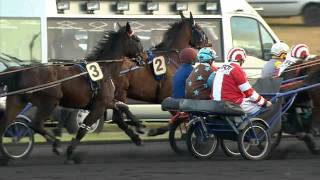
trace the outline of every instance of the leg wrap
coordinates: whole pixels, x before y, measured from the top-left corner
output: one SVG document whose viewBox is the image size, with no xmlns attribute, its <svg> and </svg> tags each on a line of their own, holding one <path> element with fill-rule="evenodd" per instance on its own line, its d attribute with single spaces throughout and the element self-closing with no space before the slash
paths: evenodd
<svg viewBox="0 0 320 180">
<path fill-rule="evenodd" d="M 86 134 L 89 129 L 90 131 L 90 126 L 84 125 L 86 124 L 81 124 L 79 129 L 78 130 L 76 137 L 77 140 L 81 140 Z"/>
</svg>

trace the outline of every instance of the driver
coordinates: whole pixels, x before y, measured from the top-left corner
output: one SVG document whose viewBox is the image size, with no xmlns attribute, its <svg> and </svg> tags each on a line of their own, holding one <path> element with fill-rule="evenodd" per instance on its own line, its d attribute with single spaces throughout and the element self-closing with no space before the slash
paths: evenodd
<svg viewBox="0 0 320 180">
<path fill-rule="evenodd" d="M 215 60 L 217 57 L 216 53 L 213 49 L 209 47 L 205 47 L 205 48 L 200 49 L 197 57 L 199 64 L 191 73 L 186 81 L 186 99 L 201 99 L 203 100 L 210 99 L 210 88 L 207 84 L 207 81 L 212 72 L 217 70 L 217 68 L 214 64 Z"/>
<path fill-rule="evenodd" d="M 185 98 L 185 93 L 186 81 L 188 77 L 193 70 L 193 66 L 192 65 L 193 63 L 196 59 L 197 55 L 197 51 L 193 48 L 185 48 L 180 52 L 179 57 L 182 63 L 174 75 L 173 80 L 173 85 L 172 83 L 173 88 L 172 97 L 175 98 Z M 165 133 L 170 129 L 171 125 L 172 124 L 167 124 L 169 125 L 162 126 L 158 128 L 154 129 L 150 129 L 147 135 L 150 136 L 155 136 L 160 135 Z M 173 115 L 174 115 L 178 112 L 169 112 Z"/>
<path fill-rule="evenodd" d="M 290 66 L 294 64 L 299 61 L 305 61 L 309 59 L 310 55 L 310 51 L 308 46 L 304 44 L 299 44 L 294 46 L 293 46 L 290 51 L 290 52 L 284 62 L 280 65 L 278 74 L 276 75 L 279 76 L 286 70 L 284 69 L 286 69 Z"/>
<path fill-rule="evenodd" d="M 262 70 L 261 77 L 264 78 L 278 76 L 279 72 L 279 69 L 281 65 L 286 58 L 287 54 L 289 50 L 289 46 L 285 43 L 281 42 L 278 42 L 273 45 L 271 49 L 272 59 L 269 60 L 265 65 Z"/>
<path fill-rule="evenodd" d="M 196 50 L 193 48 L 185 48 L 180 52 L 179 57 L 182 63 L 180 67 L 177 70 L 173 77 L 173 88 L 172 97 L 175 98 L 184 98 L 185 96 L 185 84 L 186 80 L 190 74 L 193 70 L 193 66 L 192 65 L 195 60 L 197 56 L 197 50 Z"/>
<path fill-rule="evenodd" d="M 256 113 L 258 111 L 263 107 L 269 107 L 272 105 L 270 101 L 268 101 L 258 94 L 249 83 L 247 79 L 247 75 L 241 67 L 244 62 L 246 58 L 246 53 L 244 49 L 240 48 L 234 48 L 229 51 L 227 58 L 229 62 L 222 65 L 217 71 L 213 80 L 212 87 L 212 92 L 211 96 L 213 100 L 220 101 L 227 101 L 232 102 L 239 105 L 243 109 L 245 113 L 250 114 Z"/>
</svg>

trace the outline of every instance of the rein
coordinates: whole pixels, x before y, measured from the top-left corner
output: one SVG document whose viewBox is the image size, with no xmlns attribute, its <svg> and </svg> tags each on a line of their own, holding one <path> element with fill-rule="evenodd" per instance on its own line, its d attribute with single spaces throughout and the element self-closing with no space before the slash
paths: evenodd
<svg viewBox="0 0 320 180">
<path fill-rule="evenodd" d="M 298 65 L 293 66 L 293 67 L 286 70 L 283 72 L 289 72 L 299 70 L 310 67 L 316 65 L 320 64 L 320 59 L 318 60 L 312 61 L 303 63 Z"/>
<path fill-rule="evenodd" d="M 0 93 L 0 97 L 8 96 L 16 94 L 29 93 L 31 93 L 39 91 L 50 88 L 60 85 L 63 82 L 77 78 L 84 75 L 88 74 L 88 72 L 83 72 L 69 77 L 52 82 L 47 83 L 36 86 L 31 87 L 23 89 L 18 90 L 16 91 L 8 92 L 1 94 Z"/>
<path fill-rule="evenodd" d="M 30 65 L 31 65 L 30 67 L 18 66 L 16 67 L 23 67 L 25 68 L 21 68 L 14 70 L 10 71 L 0 72 L 0 76 L 3 75 L 9 74 L 17 72 L 24 71 L 36 68 L 52 66 L 58 66 L 73 65 L 77 64 L 81 62 L 81 60 L 78 61 L 62 59 L 53 59 L 55 60 L 59 60 L 55 62 L 44 63 L 38 64 L 34 66 L 33 67 L 31 63 Z M 93 62 L 102 63 L 107 63 L 120 62 L 124 60 L 125 59 L 101 59 L 103 60 L 92 61 L 88 61 L 89 63 Z M 129 58 L 133 60 L 140 58 Z M 74 62 L 69 62 L 72 61 Z"/>
</svg>

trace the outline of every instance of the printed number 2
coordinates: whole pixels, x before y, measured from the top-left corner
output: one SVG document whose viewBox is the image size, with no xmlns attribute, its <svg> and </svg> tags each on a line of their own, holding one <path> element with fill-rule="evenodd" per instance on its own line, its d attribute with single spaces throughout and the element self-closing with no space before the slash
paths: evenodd
<svg viewBox="0 0 320 180">
<path fill-rule="evenodd" d="M 164 70 L 162 66 L 162 62 L 161 59 L 155 59 L 156 70 L 159 71 L 160 71 Z"/>
<path fill-rule="evenodd" d="M 165 60 L 163 56 L 159 56 L 153 59 L 153 67 L 155 75 L 161 75 L 166 73 L 166 67 Z"/>
</svg>

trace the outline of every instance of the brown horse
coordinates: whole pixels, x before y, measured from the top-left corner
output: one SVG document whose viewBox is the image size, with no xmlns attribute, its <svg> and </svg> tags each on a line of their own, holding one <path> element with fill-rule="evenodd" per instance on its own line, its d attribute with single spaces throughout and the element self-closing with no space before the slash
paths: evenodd
<svg viewBox="0 0 320 180">
<path fill-rule="evenodd" d="M 167 97 L 171 96 L 172 92 L 172 78 L 180 64 L 179 54 L 180 50 L 188 47 L 201 48 L 208 45 L 208 38 L 200 26 L 194 20 L 191 11 L 190 14 L 190 18 L 186 18 L 183 14 L 180 14 L 182 20 L 170 25 L 171 26 L 164 35 L 163 41 L 155 47 L 149 55 L 158 57 L 163 56 L 166 63 L 166 73 L 157 80 L 154 73 L 153 67 L 149 62 L 144 62 L 144 65 L 140 66 L 136 63 L 131 61 L 126 61 L 122 66 L 122 71 L 127 71 L 123 76 L 119 76 L 116 82 L 116 91 L 115 98 L 123 102 L 127 102 L 127 97 L 134 99 L 140 100 L 152 103 L 160 103 Z M 122 108 L 122 111 L 115 112 L 114 113 L 113 119 L 117 119 L 122 116 L 121 112 L 125 113 L 127 117 L 137 123 L 138 121 L 134 115 L 129 110 L 127 106 L 126 108 Z M 136 67 L 140 67 L 136 70 L 130 70 Z"/>
<path fill-rule="evenodd" d="M 91 89 L 89 83 L 89 77 L 81 77 L 70 80 L 53 87 L 39 91 L 27 94 L 18 94 L 7 97 L 6 106 L 5 119 L 0 121 L 1 133 L 7 125 L 14 120 L 18 112 L 24 107 L 27 102 L 31 102 L 37 109 L 35 117 L 32 121 L 32 128 L 38 133 L 44 136 L 48 141 L 53 143 L 53 149 L 55 153 L 60 154 L 58 147 L 59 140 L 54 137 L 51 133 L 44 129 L 44 122 L 50 115 L 57 105 L 65 107 L 86 109 L 91 111 L 79 129 L 75 137 L 71 142 L 67 150 L 67 160 L 72 162 L 73 152 L 74 150 L 86 133 L 88 128 L 102 116 L 106 108 L 115 109 L 114 96 L 115 87 L 113 81 L 118 77 L 121 67 L 122 61 L 118 61 L 124 57 L 135 58 L 140 57 L 144 53 L 140 39 L 132 32 L 129 22 L 127 25 L 121 28 L 116 32 L 105 32 L 103 37 L 95 48 L 92 53 L 85 58 L 86 62 L 98 61 L 103 73 L 104 78 L 96 82 L 96 91 Z M 55 81 L 79 74 L 84 71 L 80 64 L 70 66 L 52 66 L 33 68 L 1 76 L 1 84 L 7 85 L 9 92 L 39 85 Z M 124 122 L 117 121 L 118 124 L 138 145 L 140 142 L 139 136 L 134 133 Z"/>
<path fill-rule="evenodd" d="M 297 137 L 305 142 L 311 152 L 316 154 L 320 152 L 313 138 L 313 134 L 318 132 L 314 132 L 314 130 L 319 131 L 312 126 L 318 126 L 315 128 L 320 128 L 320 98 L 319 93 L 320 87 L 299 93 L 298 94 L 292 106 L 288 111 L 289 115 L 288 116 L 288 122 L 294 129 L 295 133 Z M 293 67 L 289 67 L 283 75 L 284 79 L 288 79 L 302 76 L 307 75 L 306 79 L 296 83 L 292 83 L 292 85 L 286 86 L 281 91 L 286 91 L 292 89 L 296 89 L 300 87 L 318 83 L 320 82 L 319 76 L 320 68 L 320 56 L 314 58 L 309 60 L 306 64 L 301 61 L 297 62 Z M 312 108 L 312 115 L 311 120 L 303 119 L 308 122 L 298 122 L 299 117 L 296 111 L 296 107 L 307 107 Z M 312 101 L 313 106 L 309 103 Z"/>
<path fill-rule="evenodd" d="M 167 70 L 165 74 L 160 80 L 156 80 L 153 70 L 153 66 L 147 62 L 139 69 L 130 71 L 118 78 L 116 85 L 116 99 L 126 102 L 127 101 L 127 97 L 152 103 L 161 103 L 164 98 L 171 96 L 172 84 L 172 78 L 175 72 L 181 63 L 179 57 L 179 51 L 188 47 L 200 48 L 206 46 L 208 43 L 208 39 L 206 35 L 199 25 L 195 23 L 191 12 L 189 20 L 181 14 L 181 20 L 171 25 L 171 26 L 164 35 L 163 41 L 152 50 L 153 56 L 164 56 Z M 122 70 L 128 70 L 138 65 L 131 61 L 127 61 L 122 65 Z"/>
</svg>

